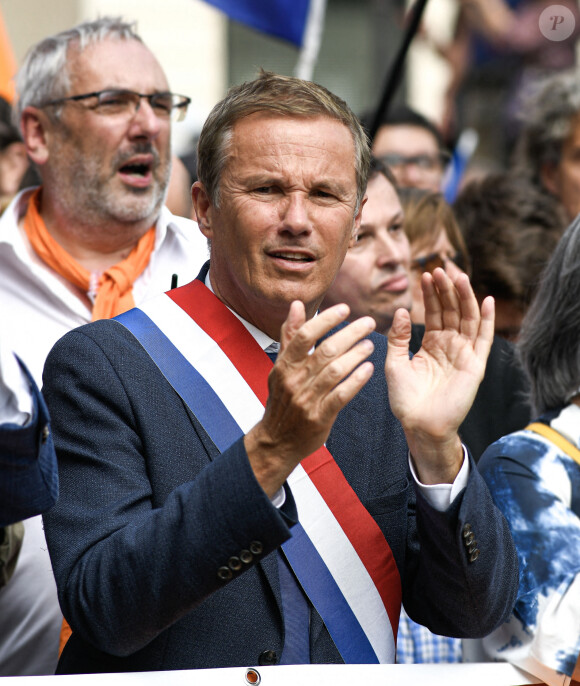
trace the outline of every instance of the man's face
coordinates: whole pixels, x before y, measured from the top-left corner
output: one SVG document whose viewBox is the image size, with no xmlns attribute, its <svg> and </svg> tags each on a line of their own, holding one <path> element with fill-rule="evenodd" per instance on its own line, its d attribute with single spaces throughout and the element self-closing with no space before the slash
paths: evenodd
<svg viewBox="0 0 580 686">
<path fill-rule="evenodd" d="M 393 171 L 399 187 L 416 187 L 437 192 L 441 189 L 444 167 L 437 141 L 431 132 L 421 127 L 413 125 L 384 125 L 379 128 L 373 144 L 372 153 L 384 162 Z"/>
<path fill-rule="evenodd" d="M 345 301 L 351 308 L 350 320 L 366 315 L 372 316 L 377 323 L 377 331 L 387 333 L 396 310 L 401 307 L 411 309 L 411 299 L 408 272 L 410 264 L 410 246 L 403 228 L 403 212 L 396 192 L 384 175 L 379 173 L 372 177 L 367 186 L 367 201 L 364 207 L 357 242 L 348 250 L 341 268 L 323 303 L 323 308 Z"/>
<path fill-rule="evenodd" d="M 170 120 L 157 117 L 146 100 L 142 98 L 136 114 L 102 114 L 90 108 L 85 101 L 67 103 L 63 105 L 60 122 L 48 125 L 48 159 L 42 170 L 44 185 L 71 218 L 82 216 L 85 223 L 104 224 L 115 222 L 130 223 L 145 222 L 154 223 L 161 207 L 170 172 Z M 71 52 L 71 87 L 69 95 L 89 93 L 109 89 L 125 89 L 147 94 L 168 91 L 168 85 L 161 67 L 150 51 L 137 40 L 106 40 L 89 46 L 81 53 Z"/>
<path fill-rule="evenodd" d="M 568 215 L 570 221 L 574 219 L 580 211 L 580 116 L 578 116 L 573 123 L 570 135 L 564 142 L 562 148 L 561 159 L 557 165 L 547 165 L 542 171 L 542 180 L 547 189 L 558 197 Z"/>
<path fill-rule="evenodd" d="M 293 300 L 299 299 L 305 304 L 307 316 L 312 317 L 337 272 L 361 215 L 355 217 L 356 191 L 354 142 L 348 127 L 328 117 L 298 118 L 256 113 L 241 119 L 235 124 L 227 161 L 220 181 L 219 208 L 212 206 L 200 183 L 194 187 L 194 198 L 201 229 L 211 241 L 211 283 L 218 296 L 240 315 L 275 338 Z"/>
</svg>

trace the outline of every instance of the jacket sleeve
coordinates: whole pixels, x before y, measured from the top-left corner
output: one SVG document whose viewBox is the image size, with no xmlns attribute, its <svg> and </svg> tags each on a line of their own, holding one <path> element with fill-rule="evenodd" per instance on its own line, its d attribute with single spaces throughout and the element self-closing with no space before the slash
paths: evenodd
<svg viewBox="0 0 580 686">
<path fill-rule="evenodd" d="M 25 426 L 10 423 L 0 424 L 0 527 L 42 513 L 53 505 L 58 495 L 58 478 L 56 458 L 46 405 L 36 385 L 25 368 L 24 372 L 29 379 L 33 410 L 33 416 Z"/>
<path fill-rule="evenodd" d="M 518 586 L 518 562 L 514 544 L 506 520 L 494 504 L 486 485 L 471 458 L 470 473 L 466 488 L 458 495 L 445 512 L 435 511 L 420 494 L 416 494 L 417 540 L 409 539 L 410 553 L 406 570 L 408 581 L 403 584 L 405 608 L 412 619 L 428 627 L 433 633 L 462 638 L 479 638 L 487 635 L 509 617 L 516 598 Z"/>
<path fill-rule="evenodd" d="M 61 496 L 55 508 L 45 517 L 45 528 L 63 613 L 76 633 L 102 651 L 121 656 L 137 651 L 213 593 L 254 565 L 289 537 L 288 518 L 274 508 L 254 477 L 241 438 L 221 455 L 204 444 L 208 439 L 145 353 L 136 353 L 122 335 L 111 345 L 115 322 L 98 322 L 107 334 L 98 341 L 80 331 L 69 333 L 53 349 L 44 368 L 44 392 L 52 415 L 61 479 Z M 242 564 L 232 564 L 233 556 Z"/>
</svg>

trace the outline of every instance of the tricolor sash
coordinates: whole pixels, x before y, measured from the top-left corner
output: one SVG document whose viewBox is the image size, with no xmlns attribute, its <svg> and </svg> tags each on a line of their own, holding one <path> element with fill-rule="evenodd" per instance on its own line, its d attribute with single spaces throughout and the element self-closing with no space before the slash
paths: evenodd
<svg viewBox="0 0 580 686">
<path fill-rule="evenodd" d="M 401 602 L 401 581 L 392 552 L 379 527 L 360 501 L 328 450 L 324 446 L 301 462 L 287 479 L 296 503 L 299 522 L 291 528 L 291 538 L 281 546 L 304 591 L 321 616 L 345 663 L 393 663 L 395 656 L 395 645 Z M 196 417 L 221 453 L 262 419 L 268 395 L 267 378 L 273 363 L 238 318 L 200 281 L 195 281 L 151 300 L 115 318 L 131 331 Z"/>
</svg>

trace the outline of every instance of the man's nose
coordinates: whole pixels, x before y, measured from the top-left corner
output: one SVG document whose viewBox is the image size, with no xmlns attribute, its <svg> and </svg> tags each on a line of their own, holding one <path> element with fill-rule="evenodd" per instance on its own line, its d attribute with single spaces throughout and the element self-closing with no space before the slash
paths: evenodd
<svg viewBox="0 0 580 686">
<path fill-rule="evenodd" d="M 310 230 L 311 224 L 308 207 L 308 200 L 298 193 L 290 193 L 285 199 L 283 215 L 283 221 L 284 229 L 296 233 L 300 233 Z"/>
<path fill-rule="evenodd" d="M 131 121 L 131 131 L 133 136 L 146 136 L 149 138 L 155 138 L 159 133 L 164 123 L 156 114 L 147 98 L 141 97 L 136 106 L 134 114 Z"/>
<path fill-rule="evenodd" d="M 381 267 L 388 266 L 397 266 L 409 261 L 409 249 L 407 244 L 407 246 L 392 239 L 388 232 L 382 232 L 377 238 L 375 244 L 377 264 Z"/>
</svg>

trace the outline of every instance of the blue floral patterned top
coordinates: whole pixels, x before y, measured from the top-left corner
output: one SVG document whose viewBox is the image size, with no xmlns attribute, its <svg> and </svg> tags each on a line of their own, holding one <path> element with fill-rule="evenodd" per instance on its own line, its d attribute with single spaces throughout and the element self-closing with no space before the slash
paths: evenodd
<svg viewBox="0 0 580 686">
<path fill-rule="evenodd" d="M 580 464 L 547 439 L 529 430 L 522 430 L 501 438 L 486 450 L 478 465 L 489 487 L 495 502 L 508 521 L 518 552 L 520 567 L 520 584 L 518 598 L 511 619 L 483 641 L 487 656 L 510 662 L 553 686 L 566 686 L 570 681 L 580 650 Z M 580 448 L 580 407 L 572 404 L 560 410 L 544 415 L 538 420 L 551 426 L 575 446 Z"/>
</svg>

